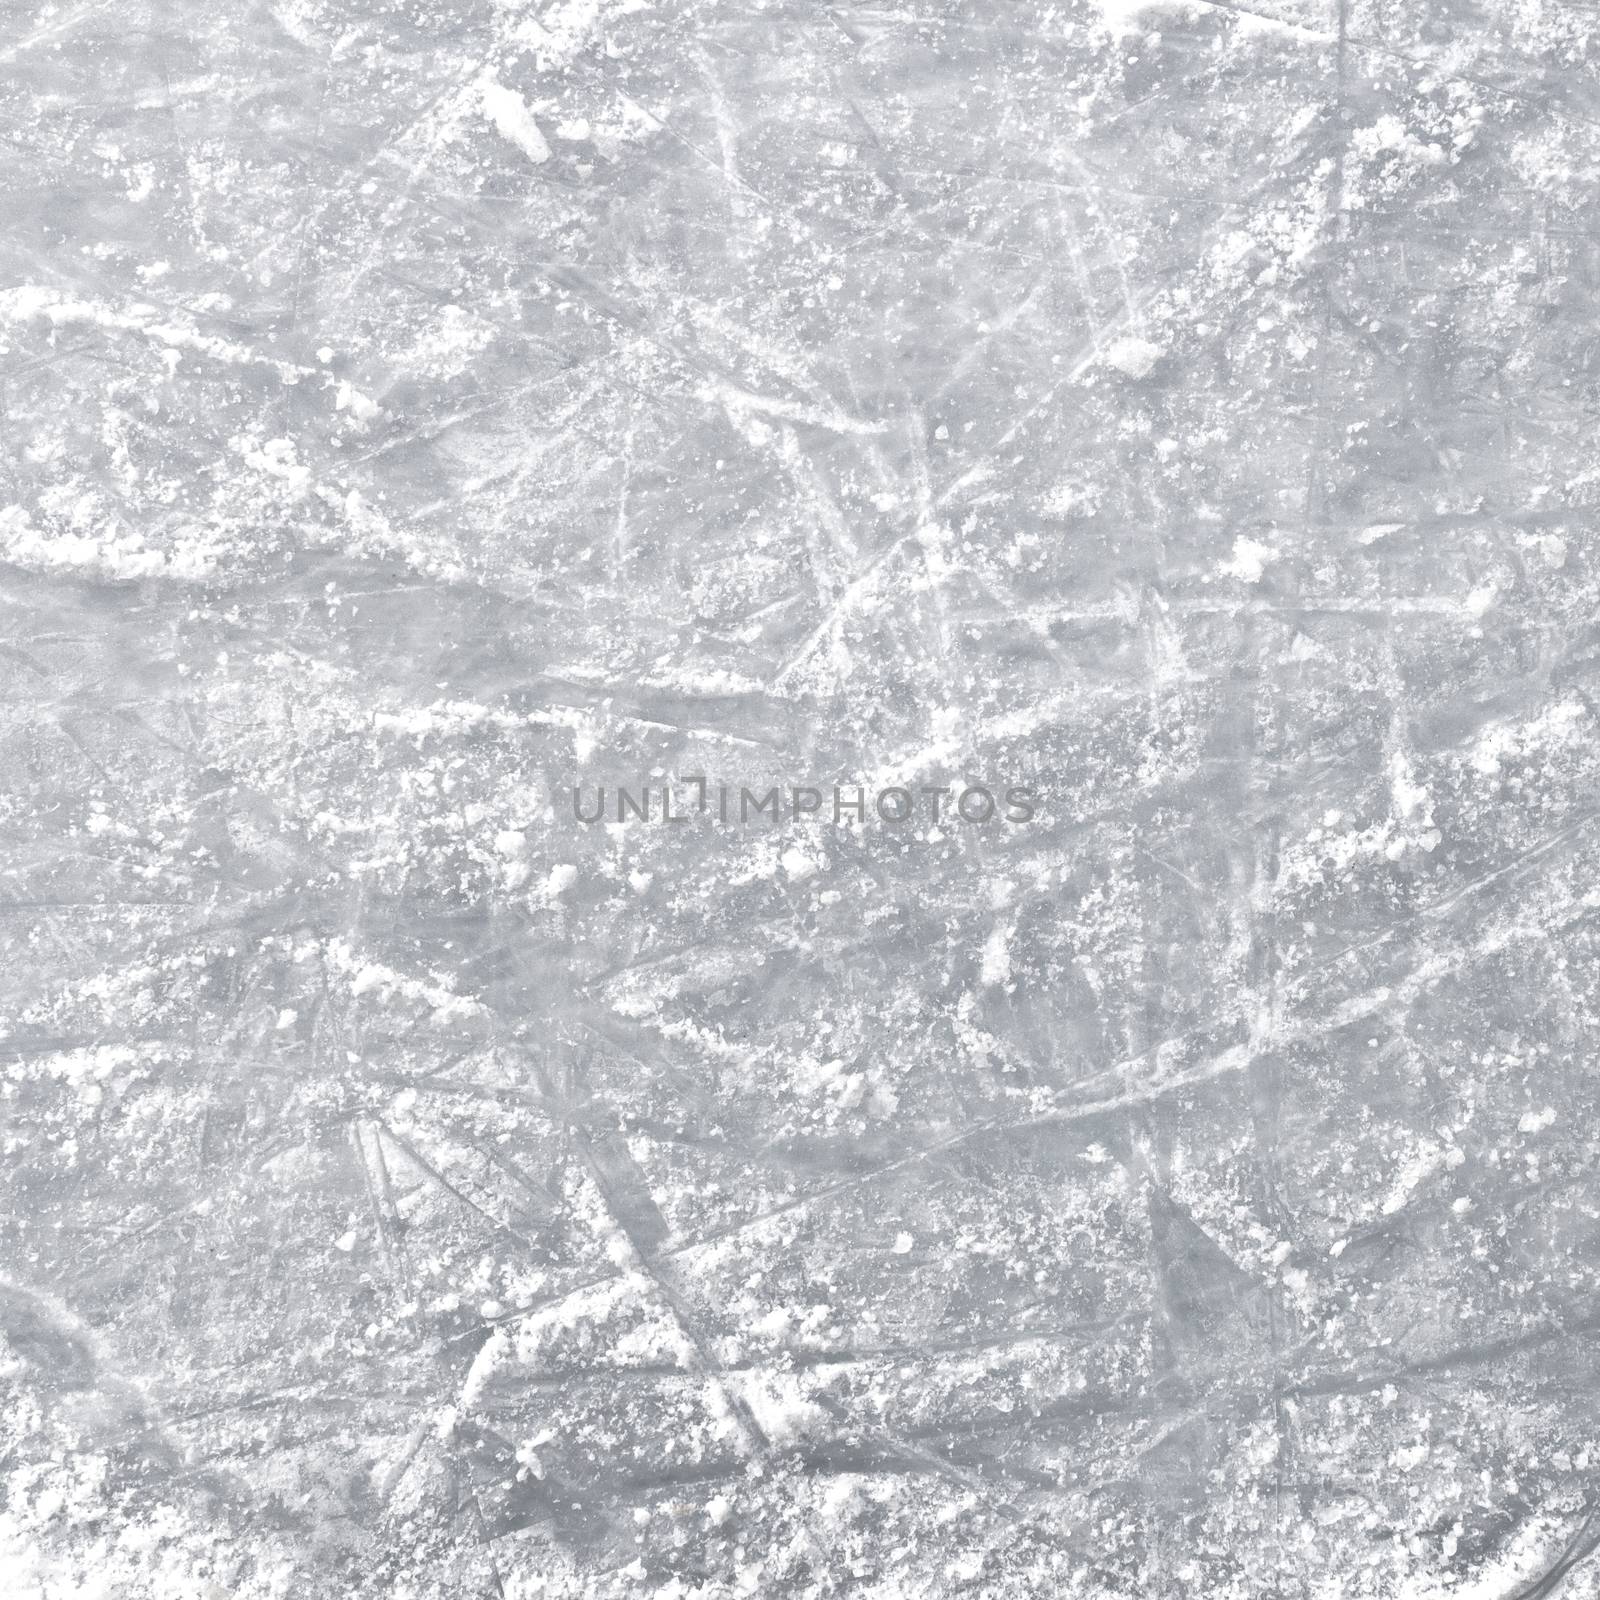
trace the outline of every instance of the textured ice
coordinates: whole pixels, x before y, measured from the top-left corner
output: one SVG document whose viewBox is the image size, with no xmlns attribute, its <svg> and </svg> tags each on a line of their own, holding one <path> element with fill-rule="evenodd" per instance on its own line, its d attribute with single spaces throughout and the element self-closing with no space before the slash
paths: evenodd
<svg viewBox="0 0 1600 1600">
<path fill-rule="evenodd" d="M 3 1600 L 399 1600 L 774 1596 L 1469 1600 L 1600 1593 L 1600 1236 L 1596 662 L 1600 662 L 1600 32 L 1575 0 L 920 0 L 277 0 L 15 0 L 0 13 L 0 1577 Z"/>
</svg>

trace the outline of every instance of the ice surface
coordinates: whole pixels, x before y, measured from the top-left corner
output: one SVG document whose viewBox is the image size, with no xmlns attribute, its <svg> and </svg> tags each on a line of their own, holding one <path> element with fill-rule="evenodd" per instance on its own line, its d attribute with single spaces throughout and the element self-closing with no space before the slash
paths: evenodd
<svg viewBox="0 0 1600 1600">
<path fill-rule="evenodd" d="M 1566 0 L 931 0 L 913 5 L 785 0 L 16 1 L 0 12 L 0 700 L 0 1598 L 14 1600 L 398 1600 L 775 1596 L 1471 1600 L 1600 1593 L 1597 779 L 1600 86 L 1595 10 Z M 984 788 L 1000 814 L 968 821 L 956 797 Z M 900 788 L 917 812 L 885 821 L 873 797 Z M 619 788 L 652 809 L 619 824 Z"/>
</svg>

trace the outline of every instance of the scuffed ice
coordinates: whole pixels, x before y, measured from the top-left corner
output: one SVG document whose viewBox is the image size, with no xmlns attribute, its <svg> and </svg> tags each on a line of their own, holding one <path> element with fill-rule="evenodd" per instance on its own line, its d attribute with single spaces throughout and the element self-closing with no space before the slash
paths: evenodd
<svg viewBox="0 0 1600 1600">
<path fill-rule="evenodd" d="M 0 1593 L 23 1600 L 385 1600 L 781 1596 L 1472 1598 L 1600 1593 L 1596 932 L 1599 83 L 1594 8 L 1564 0 L 1103 1 L 379 0 L 14 0 L 0 15 L 0 700 Z M 1031 787 L 1032 821 L 576 823 L 571 786 L 680 783 Z"/>
</svg>

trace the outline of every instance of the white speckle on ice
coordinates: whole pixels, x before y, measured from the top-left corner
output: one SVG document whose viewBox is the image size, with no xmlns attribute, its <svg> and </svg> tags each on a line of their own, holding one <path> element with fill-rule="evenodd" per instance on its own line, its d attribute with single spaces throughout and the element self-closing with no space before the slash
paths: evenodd
<svg viewBox="0 0 1600 1600">
<path fill-rule="evenodd" d="M 979 1551 L 971 1551 L 948 1563 L 945 1570 L 947 1574 L 954 1582 L 964 1585 L 975 1583 L 982 1573 L 984 1564 L 983 1552 Z"/>
<path fill-rule="evenodd" d="M 1142 32 L 1142 28 L 1137 20 L 1143 13 L 1159 8 L 1165 0 L 1096 0 L 1106 26 L 1119 35 Z"/>
<path fill-rule="evenodd" d="M 1528 723 L 1516 728 L 1503 722 L 1492 725 L 1479 737 L 1470 761 L 1475 770 L 1487 776 L 1498 776 L 1503 764 L 1526 758 L 1531 751 L 1555 752 L 1581 745 L 1590 735 L 1590 714 L 1582 703 L 1576 700 L 1564 700 Z"/>
<path fill-rule="evenodd" d="M 1063 519 L 1092 516 L 1100 509 L 1101 501 L 1100 489 L 1084 482 L 1070 481 L 1058 485 L 1048 492 L 1041 501 L 1040 509 L 1047 516 Z"/>
<path fill-rule="evenodd" d="M 1352 150 L 1368 161 L 1381 154 L 1393 154 L 1422 166 L 1440 166 L 1449 160 L 1449 154 L 1437 144 L 1425 143 L 1408 130 L 1397 116 L 1383 114 L 1372 126 L 1356 130 L 1351 138 Z"/>
<path fill-rule="evenodd" d="M 576 866 L 563 863 L 553 867 L 542 885 L 541 895 L 548 902 L 553 902 L 566 892 L 577 879 L 578 873 Z"/>
<path fill-rule="evenodd" d="M 490 74 L 486 74 L 479 80 L 479 93 L 484 114 L 501 136 L 516 147 L 534 164 L 542 164 L 550 158 L 551 150 L 526 103 L 516 92 L 502 85 Z"/>
<path fill-rule="evenodd" d="M 550 5 L 537 20 L 530 19 L 521 24 L 516 31 L 518 41 L 535 49 L 540 70 L 563 69 L 574 60 L 598 29 L 606 7 L 605 0 L 557 0 L 556 4 Z M 646 8 L 642 0 L 622 0 L 622 4 L 613 6 L 614 13 L 625 14 Z"/>
<path fill-rule="evenodd" d="M 203 531 L 196 529 L 168 551 L 150 548 L 139 531 L 115 524 L 97 497 L 86 495 L 66 511 L 71 522 L 63 526 L 60 520 L 47 532 L 36 527 L 24 507 L 14 505 L 0 510 L 0 558 L 29 571 L 92 572 L 119 582 L 158 576 L 194 582 L 213 576 L 222 551 L 202 545 Z"/>
<path fill-rule="evenodd" d="M 779 862 L 788 878 L 794 881 L 802 881 L 816 874 L 819 869 L 818 863 L 808 854 L 796 846 L 792 845 L 782 851 Z"/>
<path fill-rule="evenodd" d="M 1107 363 L 1131 378 L 1139 380 L 1149 373 L 1164 352 L 1161 347 L 1142 337 L 1127 335 L 1116 340 L 1104 351 L 1104 358 Z"/>
<path fill-rule="evenodd" d="M 1241 9 L 1233 12 L 1235 30 L 1240 36 L 1265 35 L 1276 35 L 1309 43 L 1327 43 L 1336 40 L 1336 33 Z"/>
<path fill-rule="evenodd" d="M 985 987 L 995 987 L 1006 983 L 1011 975 L 1008 924 L 998 921 L 986 940 L 982 955 L 980 980 Z"/>
<path fill-rule="evenodd" d="M 1251 584 L 1259 582 L 1268 564 L 1279 558 L 1280 553 L 1277 548 L 1242 535 L 1235 538 L 1231 560 L 1222 565 L 1220 570 L 1225 574 Z"/>
<path fill-rule="evenodd" d="M 420 332 L 407 357 L 409 363 L 442 378 L 454 376 L 465 370 L 473 356 L 494 342 L 495 330 L 491 324 L 458 305 L 448 305 L 440 309 L 437 323 Z"/>
<path fill-rule="evenodd" d="M 432 1023 L 441 1026 L 481 1014 L 482 1008 L 475 1000 L 455 992 L 445 981 L 427 981 L 410 977 L 385 964 L 362 961 L 348 941 L 333 938 L 321 947 L 324 960 L 329 968 L 348 979 L 351 995 L 358 997 L 369 994 L 383 1000 L 403 999 L 424 1004 L 430 1008 Z"/>
<path fill-rule="evenodd" d="M 347 411 L 354 420 L 365 423 L 381 414 L 381 407 L 348 382 L 340 381 L 335 385 L 335 409 L 342 412 Z"/>
<path fill-rule="evenodd" d="M 1438 1172 L 1460 1166 L 1464 1160 L 1464 1153 L 1456 1146 L 1445 1147 L 1429 1142 L 1419 1146 L 1397 1173 L 1381 1208 L 1382 1215 L 1392 1215 L 1402 1209 L 1416 1189 Z"/>
<path fill-rule="evenodd" d="M 1396 843 L 1414 843 L 1426 851 L 1432 851 L 1440 841 L 1441 834 L 1434 824 L 1432 797 L 1427 787 L 1415 781 L 1409 761 L 1403 751 L 1394 751 L 1390 760 L 1391 798 L 1398 818 L 1411 829 L 1408 839 Z"/>
</svg>

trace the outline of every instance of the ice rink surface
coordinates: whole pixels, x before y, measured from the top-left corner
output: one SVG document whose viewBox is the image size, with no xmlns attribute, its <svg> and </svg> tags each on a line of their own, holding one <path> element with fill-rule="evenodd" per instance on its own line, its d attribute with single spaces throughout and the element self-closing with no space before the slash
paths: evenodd
<svg viewBox="0 0 1600 1600">
<path fill-rule="evenodd" d="M 927 0 L 871 6 L 810 0 L 9 1 L 0 21 L 0 1585 L 5 1600 L 1509 1600 L 1600 1595 L 1600 969 L 1600 211 L 1600 10 L 1571 0 Z M 781 800 L 777 820 L 698 808 L 693 783 Z M 955 814 L 957 794 L 1035 794 L 1027 820 Z M 618 790 L 647 788 L 688 815 L 616 818 Z M 613 808 L 579 821 L 573 787 Z"/>
</svg>

